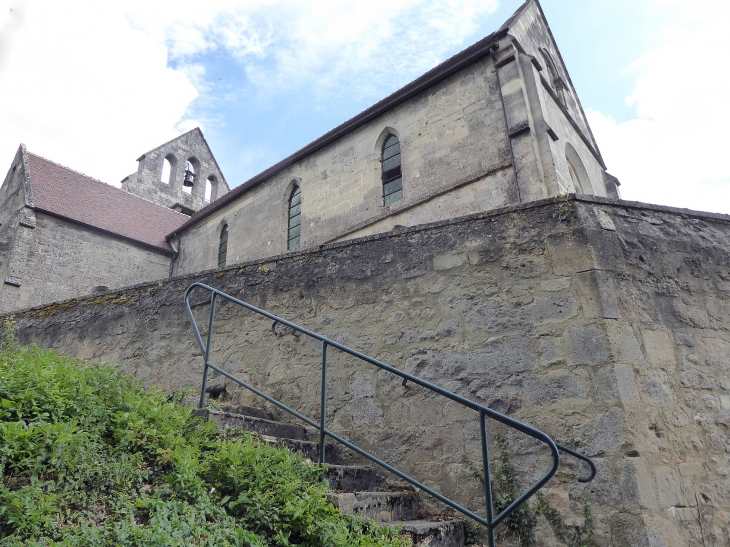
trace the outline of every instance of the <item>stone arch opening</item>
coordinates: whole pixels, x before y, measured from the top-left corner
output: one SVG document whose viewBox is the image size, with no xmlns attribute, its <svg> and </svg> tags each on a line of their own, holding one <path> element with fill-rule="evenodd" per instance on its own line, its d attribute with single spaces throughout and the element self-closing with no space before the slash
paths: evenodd
<svg viewBox="0 0 730 547">
<path fill-rule="evenodd" d="M 172 154 L 168 154 L 164 157 L 161 174 L 160 181 L 166 184 L 172 184 L 174 180 L 175 175 L 177 166 L 177 161 L 176 157 Z"/>
<path fill-rule="evenodd" d="M 183 185 L 183 192 L 190 194 L 192 194 L 195 182 L 195 180 L 199 174 L 200 168 L 200 162 L 193 155 L 186 160 L 184 177 L 189 177 L 188 173 L 192 173 L 192 178 L 193 186 L 187 186 Z"/>
<path fill-rule="evenodd" d="M 569 173 L 575 189 L 575 192 L 579 194 L 593 194 L 592 185 L 587 171 L 579 155 L 573 145 L 567 142 L 566 141 L 565 152 Z"/>
</svg>

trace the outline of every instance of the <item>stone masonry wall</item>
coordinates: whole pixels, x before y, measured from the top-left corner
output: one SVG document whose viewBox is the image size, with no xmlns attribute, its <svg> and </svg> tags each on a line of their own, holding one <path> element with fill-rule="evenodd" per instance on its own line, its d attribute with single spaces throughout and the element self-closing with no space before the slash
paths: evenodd
<svg viewBox="0 0 730 547">
<path fill-rule="evenodd" d="M 493 67 L 488 57 L 456 73 L 415 97 L 279 173 L 227 206 L 186 231 L 181 238 L 179 255 L 175 262 L 175 275 L 216 267 L 219 234 L 224 222 L 229 226 L 228 253 L 230 263 L 279 255 L 287 251 L 287 201 L 295 183 L 302 189 L 302 249 L 317 246 L 410 208 L 443 192 L 458 187 L 470 194 L 468 199 L 458 199 L 459 192 L 441 197 L 425 207 L 431 221 L 493 209 L 517 202 L 502 107 Z M 383 206 L 380 156 L 383 142 L 389 132 L 396 134 L 401 142 L 404 198 L 388 206 Z M 399 221 L 408 223 L 422 221 L 408 210 Z"/>
<path fill-rule="evenodd" d="M 12 252 L 22 255 L 22 267 L 17 266 L 17 285 L 4 284 L 0 296 L 0 312 L 48 303 L 61 299 L 71 298 L 122 287 L 144 280 L 148 281 L 168 276 L 171 257 L 167 254 L 85 227 L 28 209 L 32 225 L 27 221 L 18 228 L 24 239 L 17 238 Z M 33 272 L 43 272 L 42 283 L 34 283 L 39 278 Z"/>
<path fill-rule="evenodd" d="M 597 480 L 584 486 L 574 480 L 584 470 L 568 457 L 547 490 L 548 498 L 572 520 L 580 521 L 584 496 L 589 495 L 600 545 L 623 547 L 722 545 L 730 542 L 730 382 L 730 259 L 728 255 L 729 217 L 605 200 L 557 199 L 326 246 L 315 253 L 300 253 L 130 288 L 122 291 L 21 312 L 12 316 L 23 342 L 35 342 L 67 354 L 119 363 L 121 369 L 165 390 L 199 387 L 202 362 L 182 305 L 182 294 L 194 280 L 206 283 L 455 392 L 542 429 L 552 437 L 593 457 L 598 465 Z M 483 511 L 480 491 L 460 459 L 463 453 L 478 459 L 478 424 L 475 414 L 331 351 L 327 417 L 332 429 L 474 509 Z M 320 345 L 229 305 L 221 305 L 214 333 L 213 361 L 311 417 L 319 414 Z M 490 432 L 504 435 L 523 481 L 534 479 L 546 463 L 545 452 L 526 438 L 490 423 Z M 261 401 L 214 376 L 211 381 L 227 401 L 262 406 Z M 202 325 L 209 306 L 201 294 L 193 297 L 194 311 Z"/>
<path fill-rule="evenodd" d="M 122 189 L 133 194 L 167 207 L 172 207 L 177 204 L 196 211 L 228 192 L 227 183 L 200 129 L 196 128 L 164 144 L 145 154 L 139 159 L 138 171 L 122 180 Z M 183 180 L 186 163 L 191 158 L 195 172 L 194 185 L 189 192 L 183 186 Z M 170 179 L 162 182 L 163 163 L 166 157 L 172 157 Z M 212 176 L 211 200 L 205 201 L 206 181 Z"/>
</svg>

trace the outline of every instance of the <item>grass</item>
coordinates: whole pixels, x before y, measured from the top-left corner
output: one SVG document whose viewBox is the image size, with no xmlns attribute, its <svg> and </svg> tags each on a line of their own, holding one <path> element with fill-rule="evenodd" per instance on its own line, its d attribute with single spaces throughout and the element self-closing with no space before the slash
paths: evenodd
<svg viewBox="0 0 730 547">
<path fill-rule="evenodd" d="M 219 432 L 213 424 L 201 422 L 160 391 L 146 391 L 136 379 L 119 374 L 113 366 L 64 358 L 51 351 L 17 345 L 10 330 L 5 327 L 0 348 L 0 546 L 119 546 L 210 546 L 405 547 L 410 541 L 365 519 L 343 516 L 326 499 L 327 486 L 321 481 L 322 468 L 289 451 L 271 447 L 244 432 Z"/>
</svg>

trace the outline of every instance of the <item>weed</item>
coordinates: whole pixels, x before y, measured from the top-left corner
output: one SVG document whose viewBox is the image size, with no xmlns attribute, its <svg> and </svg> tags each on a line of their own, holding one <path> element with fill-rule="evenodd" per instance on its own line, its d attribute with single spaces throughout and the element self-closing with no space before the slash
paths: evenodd
<svg viewBox="0 0 730 547">
<path fill-rule="evenodd" d="M 593 520 L 588 497 L 584 501 L 583 513 L 584 519 L 584 526 L 570 525 L 566 524 L 561 514 L 550 503 L 542 493 L 538 492 L 536 496 L 536 503 L 527 502 L 522 505 L 503 521 L 507 534 L 515 538 L 521 547 L 527 547 L 535 544 L 539 516 L 543 517 L 551 526 L 557 539 L 568 547 L 596 547 L 593 537 Z M 499 435 L 495 435 L 495 441 L 499 450 L 498 465 L 492 467 L 492 486 L 494 510 L 496 516 L 512 503 L 518 496 L 518 477 L 515 469 L 509 459 L 504 439 Z M 483 467 L 474 463 L 464 454 L 462 459 L 469 470 L 483 488 L 484 482 Z"/>
</svg>

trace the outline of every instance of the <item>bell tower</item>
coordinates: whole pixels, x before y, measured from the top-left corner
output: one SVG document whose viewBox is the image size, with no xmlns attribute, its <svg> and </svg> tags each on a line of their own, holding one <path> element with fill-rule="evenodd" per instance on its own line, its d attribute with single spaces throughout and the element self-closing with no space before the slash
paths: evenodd
<svg viewBox="0 0 730 547">
<path fill-rule="evenodd" d="M 191 215 L 228 192 L 229 187 L 200 129 L 196 128 L 138 157 L 138 171 L 122 180 L 122 189 L 135 195 L 186 214 Z"/>
</svg>

